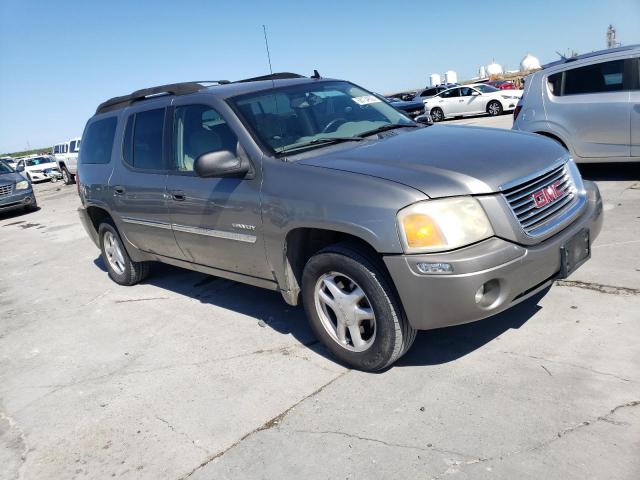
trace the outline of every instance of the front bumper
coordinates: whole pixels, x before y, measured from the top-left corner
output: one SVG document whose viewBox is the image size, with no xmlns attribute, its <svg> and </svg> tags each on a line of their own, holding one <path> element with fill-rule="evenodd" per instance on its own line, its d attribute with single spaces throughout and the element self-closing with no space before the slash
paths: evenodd
<svg viewBox="0 0 640 480">
<path fill-rule="evenodd" d="M 591 182 L 585 182 L 588 203 L 582 214 L 567 227 L 552 237 L 536 245 L 523 246 L 495 237 L 459 250 L 438 254 L 385 256 L 384 260 L 396 287 L 409 321 L 414 328 L 424 330 L 467 323 L 485 318 L 505 310 L 548 287 L 558 275 L 561 269 L 561 247 L 582 229 L 588 229 L 591 241 L 595 240 L 602 227 L 602 201 L 597 186 Z M 421 274 L 416 266 L 419 262 L 438 263 L 450 263 L 453 267 L 453 274 Z M 492 295 L 477 303 L 475 294 L 482 285 L 490 285 Z"/>
<path fill-rule="evenodd" d="M 26 207 L 35 204 L 36 202 L 35 196 L 31 188 L 15 191 L 9 195 L 0 196 L 0 212 Z"/>
</svg>

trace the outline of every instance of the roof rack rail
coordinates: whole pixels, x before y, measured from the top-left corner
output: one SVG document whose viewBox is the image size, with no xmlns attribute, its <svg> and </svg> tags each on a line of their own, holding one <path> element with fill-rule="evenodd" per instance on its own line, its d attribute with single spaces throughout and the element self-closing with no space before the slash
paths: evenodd
<svg viewBox="0 0 640 480">
<path fill-rule="evenodd" d="M 226 84 L 231 83 L 227 80 L 206 80 L 204 81 L 198 81 L 169 84 L 142 89 L 132 92 L 131 94 L 112 98 L 100 104 L 96 110 L 96 114 L 108 112 L 114 110 L 128 106 L 138 101 L 157 96 L 164 95 L 183 95 L 196 92 L 206 88 L 205 84 Z"/>
<path fill-rule="evenodd" d="M 590 58 L 611 53 L 623 52 L 632 50 L 640 48 L 640 44 L 631 44 L 633 45 L 628 45 L 595 51 L 590 52 L 583 54 L 578 55 L 571 57 L 562 57 L 561 59 L 547 63 L 541 67 L 543 70 L 551 67 L 564 64 L 573 62 L 579 60 Z"/>
<path fill-rule="evenodd" d="M 270 80 L 288 79 L 305 78 L 304 76 L 299 74 L 288 72 L 279 72 L 276 73 L 255 77 L 239 80 L 238 80 L 233 83 L 239 83 L 259 81 Z"/>
</svg>

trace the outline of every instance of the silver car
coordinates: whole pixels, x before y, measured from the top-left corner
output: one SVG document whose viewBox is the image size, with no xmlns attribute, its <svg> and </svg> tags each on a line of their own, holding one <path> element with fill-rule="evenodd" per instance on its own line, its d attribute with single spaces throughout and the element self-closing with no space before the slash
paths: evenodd
<svg viewBox="0 0 640 480">
<path fill-rule="evenodd" d="M 514 113 L 514 129 L 541 134 L 554 139 L 567 149 L 576 162 L 623 162 L 640 160 L 640 44 L 601 51 L 561 60 L 547 65 L 527 78 L 523 95 Z"/>
</svg>

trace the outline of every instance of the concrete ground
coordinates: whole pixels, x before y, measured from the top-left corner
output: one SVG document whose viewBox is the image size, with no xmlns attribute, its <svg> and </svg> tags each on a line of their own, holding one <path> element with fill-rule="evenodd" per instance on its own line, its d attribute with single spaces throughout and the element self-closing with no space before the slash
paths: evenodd
<svg viewBox="0 0 640 480">
<path fill-rule="evenodd" d="M 591 261 L 547 292 L 503 314 L 469 325 L 420 333 L 412 350 L 393 367 L 377 375 L 351 371 L 334 362 L 312 336 L 301 309 L 286 306 L 277 293 L 162 265 L 146 283 L 128 289 L 110 281 L 96 249 L 79 225 L 75 210 L 79 202 L 75 187 L 48 183 L 36 186 L 41 209 L 33 214 L 0 214 L 0 479 L 257 479 L 489 478 L 510 479 L 640 479 L 640 167 L 610 164 L 582 168 L 586 177 L 597 181 L 605 198 L 605 228 L 595 244 Z M 461 122 L 510 127 L 510 116 L 497 119 L 473 118 Z"/>
</svg>

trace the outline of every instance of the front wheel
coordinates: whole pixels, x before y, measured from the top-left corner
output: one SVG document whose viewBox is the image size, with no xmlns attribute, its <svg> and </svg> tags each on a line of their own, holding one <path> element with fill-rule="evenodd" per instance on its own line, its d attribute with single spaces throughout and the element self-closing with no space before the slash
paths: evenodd
<svg viewBox="0 0 640 480">
<path fill-rule="evenodd" d="M 74 179 L 73 175 L 69 172 L 65 165 L 62 168 L 62 176 L 63 180 L 66 185 L 70 185 L 74 183 Z"/>
<path fill-rule="evenodd" d="M 434 122 L 439 122 L 444 120 L 444 115 L 443 110 L 438 107 L 436 107 L 431 110 L 430 114 L 433 121 Z"/>
<path fill-rule="evenodd" d="M 416 331 L 409 324 L 404 315 L 400 304 L 383 270 L 375 260 L 371 260 L 357 248 L 347 244 L 338 244 L 320 251 L 307 262 L 303 273 L 302 294 L 305 310 L 311 326 L 317 338 L 341 361 L 357 369 L 368 371 L 378 371 L 392 364 L 408 350 L 415 339 Z"/>
<path fill-rule="evenodd" d="M 497 116 L 502 114 L 503 110 L 502 104 L 498 101 L 492 100 L 487 106 L 487 112 L 492 116 Z"/>
<path fill-rule="evenodd" d="M 149 273 L 149 264 L 146 262 L 135 262 L 130 258 L 114 225 L 109 222 L 105 222 L 100 225 L 98 230 L 102 255 L 105 264 L 111 279 L 120 285 L 131 286 L 145 279 Z"/>
</svg>

